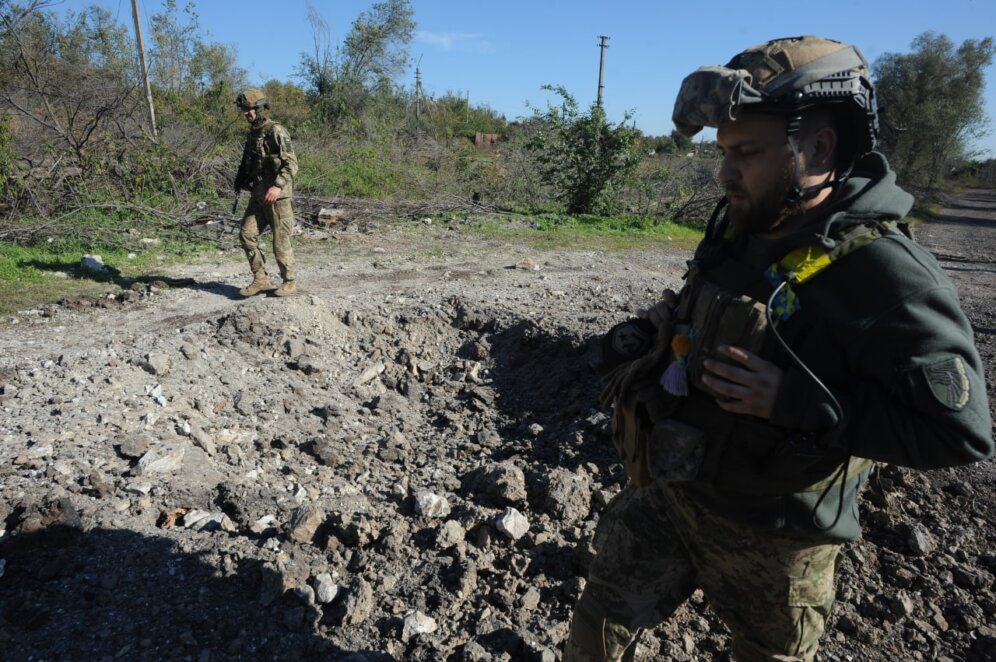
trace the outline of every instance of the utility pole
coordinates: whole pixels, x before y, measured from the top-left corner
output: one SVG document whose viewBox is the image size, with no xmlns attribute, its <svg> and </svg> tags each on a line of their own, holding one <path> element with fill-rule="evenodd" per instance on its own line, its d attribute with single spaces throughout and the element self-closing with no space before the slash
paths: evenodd
<svg viewBox="0 0 996 662">
<path fill-rule="evenodd" d="M 600 59 L 598 83 L 597 96 L 597 106 L 601 109 L 603 103 L 604 73 L 605 51 L 608 47 L 607 42 L 609 38 L 608 36 L 600 35 Z"/>
<path fill-rule="evenodd" d="M 416 140 L 418 140 L 420 131 L 420 110 L 421 100 L 424 92 L 422 86 L 420 69 L 417 65 L 415 75 L 416 79 L 415 86 L 415 112 L 416 134 Z"/>
<path fill-rule="evenodd" d="M 136 37 L 141 69 L 143 80 L 152 134 L 156 141 L 158 138 L 152 94 L 150 85 L 142 35 L 138 4 L 138 0 L 132 0 L 132 6 Z"/>
</svg>

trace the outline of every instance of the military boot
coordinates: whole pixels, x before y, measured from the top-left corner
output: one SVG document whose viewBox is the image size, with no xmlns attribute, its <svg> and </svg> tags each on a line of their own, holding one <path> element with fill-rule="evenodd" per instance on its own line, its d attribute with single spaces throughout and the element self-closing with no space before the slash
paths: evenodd
<svg viewBox="0 0 996 662">
<path fill-rule="evenodd" d="M 240 295 L 244 297 L 250 297 L 262 292 L 273 291 L 275 288 L 269 280 L 267 275 L 263 274 L 262 276 L 255 276 L 251 284 L 239 291 Z"/>
<path fill-rule="evenodd" d="M 274 293 L 275 296 L 282 297 L 294 295 L 297 291 L 296 281 L 284 281 L 278 289 Z"/>
</svg>

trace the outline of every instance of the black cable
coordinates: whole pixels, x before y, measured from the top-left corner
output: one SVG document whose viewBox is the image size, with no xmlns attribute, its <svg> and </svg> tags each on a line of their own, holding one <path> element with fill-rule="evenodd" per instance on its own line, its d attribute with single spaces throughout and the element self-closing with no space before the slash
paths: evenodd
<svg viewBox="0 0 996 662">
<path fill-rule="evenodd" d="M 844 497 L 851 456 L 849 451 L 844 461 L 832 477 L 829 483 L 823 490 L 811 512 L 811 518 L 815 527 L 823 532 L 832 529 L 839 521 L 844 509 Z M 778 331 L 771 313 L 773 300 L 783 288 L 787 287 L 789 283 L 787 279 L 779 283 L 768 299 L 765 312 L 768 325 L 777 341 L 794 362 L 825 394 L 829 399 L 836 416 L 835 428 L 840 425 L 843 419 L 843 411 L 839 402 L 830 390 L 795 353 L 789 346 Z M 817 511 L 831 489 L 837 481 L 839 476 L 841 480 L 837 512 L 832 523 L 825 527 L 821 526 L 816 517 Z"/>
</svg>

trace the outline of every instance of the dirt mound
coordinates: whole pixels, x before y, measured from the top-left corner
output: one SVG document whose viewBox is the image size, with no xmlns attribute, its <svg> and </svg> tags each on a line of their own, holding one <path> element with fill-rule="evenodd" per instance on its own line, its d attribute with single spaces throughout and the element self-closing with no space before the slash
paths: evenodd
<svg viewBox="0 0 996 662">
<path fill-rule="evenodd" d="M 597 337 L 679 280 L 684 254 L 563 252 L 531 256 L 532 270 L 509 268 L 509 248 L 466 244 L 443 263 L 419 267 L 417 245 L 404 254 L 401 239 L 385 236 L 374 255 L 343 255 L 340 264 L 301 250 L 305 292 L 299 297 L 239 299 L 233 293 L 242 272 L 213 265 L 160 286 L 146 284 L 108 299 L 41 309 L 0 334 L 0 530 L 0 643 L 3 659 L 133 659 L 556 660 L 585 572 L 597 516 L 624 481 L 608 435 L 608 418 L 598 410 Z M 992 464 L 924 474 L 886 467 L 873 478 L 862 507 L 867 535 L 842 557 L 838 604 L 821 659 L 986 659 L 995 648 Z M 643 641 L 637 659 L 726 660 L 728 635 L 699 592 L 666 625 Z M 974 289 L 968 304 L 990 372 L 995 364 L 991 331 L 992 291 Z"/>
</svg>

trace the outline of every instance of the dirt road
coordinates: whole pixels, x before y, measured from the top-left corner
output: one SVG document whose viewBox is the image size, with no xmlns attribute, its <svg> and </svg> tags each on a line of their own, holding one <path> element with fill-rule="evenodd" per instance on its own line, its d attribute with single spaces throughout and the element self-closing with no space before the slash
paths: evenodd
<svg viewBox="0 0 996 662">
<path fill-rule="evenodd" d="M 584 574 L 584 549 L 599 513 L 623 481 L 597 401 L 594 345 L 602 332 L 680 281 L 686 252 L 545 250 L 464 233 L 457 223 L 415 233 L 390 227 L 310 243 L 299 252 L 302 295 L 289 299 L 238 297 L 247 269 L 235 251 L 181 267 L 112 297 L 23 311 L 0 330 L 0 539 L 0 659 L 132 659 L 555 660 Z M 884 467 L 869 487 L 862 509 L 866 538 L 848 547 L 841 566 L 839 601 L 821 659 L 982 659 L 996 648 L 994 464 L 925 473 Z M 992 401 L 996 369 L 996 193 L 970 191 L 917 234 L 958 284 L 986 366 Z M 668 624 L 644 640 L 639 659 L 725 660 L 729 637 L 699 593 Z"/>
</svg>

